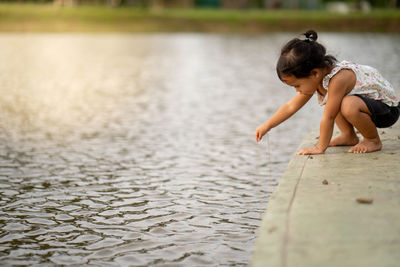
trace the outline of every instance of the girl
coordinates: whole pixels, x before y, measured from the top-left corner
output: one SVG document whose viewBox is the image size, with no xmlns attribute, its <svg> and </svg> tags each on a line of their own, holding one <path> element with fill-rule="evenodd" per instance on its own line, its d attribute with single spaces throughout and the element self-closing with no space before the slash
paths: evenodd
<svg viewBox="0 0 400 267">
<path fill-rule="evenodd" d="M 305 33 L 304 41 L 297 38 L 290 41 L 283 47 L 276 67 L 278 76 L 282 82 L 294 87 L 298 94 L 285 104 L 279 108 L 276 112 L 267 122 L 256 129 L 255 135 L 257 143 L 271 129 L 286 120 L 300 109 L 303 105 L 307 103 L 316 91 L 320 105 L 326 105 L 323 114 L 320 124 L 320 134 L 318 144 L 313 147 L 300 150 L 298 154 L 304 155 L 324 153 L 328 146 L 352 146 L 348 152 L 363 153 L 381 150 L 382 144 L 377 131 L 377 127 L 382 128 L 391 126 L 397 121 L 400 112 L 398 100 L 390 83 L 380 75 L 378 71 L 372 67 L 360 65 L 346 61 L 338 62 L 332 55 L 326 55 L 326 48 L 317 42 L 317 33 L 311 29 Z M 341 132 L 340 136 L 331 140 L 335 122 Z M 364 139 L 360 142 L 355 132 L 354 127 L 361 133 Z"/>
</svg>

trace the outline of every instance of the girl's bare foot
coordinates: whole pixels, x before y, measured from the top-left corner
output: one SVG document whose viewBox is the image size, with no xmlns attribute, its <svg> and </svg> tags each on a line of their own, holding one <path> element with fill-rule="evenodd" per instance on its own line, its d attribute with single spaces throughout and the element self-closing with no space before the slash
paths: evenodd
<svg viewBox="0 0 400 267">
<path fill-rule="evenodd" d="M 359 143 L 359 138 L 355 135 L 345 135 L 341 134 L 341 135 L 337 137 L 330 141 L 329 146 L 353 146 Z"/>
<path fill-rule="evenodd" d="M 381 150 L 382 146 L 382 144 L 379 138 L 379 137 L 372 139 L 368 139 L 364 138 L 361 142 L 351 148 L 350 148 L 349 152 L 354 153 L 365 153 L 377 151 Z"/>
</svg>

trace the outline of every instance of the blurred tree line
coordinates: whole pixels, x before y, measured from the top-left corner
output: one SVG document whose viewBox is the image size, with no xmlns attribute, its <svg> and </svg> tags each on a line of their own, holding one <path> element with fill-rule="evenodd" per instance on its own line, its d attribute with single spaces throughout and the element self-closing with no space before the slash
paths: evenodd
<svg viewBox="0 0 400 267">
<path fill-rule="evenodd" d="M 53 3 L 62 6 L 66 5 L 70 6 L 81 5 L 104 5 L 113 7 L 124 6 L 128 6 L 146 8 L 211 8 L 234 9 L 267 9 L 290 8 L 316 9 L 324 7 L 327 4 L 334 2 L 338 2 L 355 6 L 359 6 L 361 2 L 367 3 L 373 7 L 388 8 L 399 8 L 400 0 L 0 0 L 0 2 L 15 3 Z"/>
</svg>

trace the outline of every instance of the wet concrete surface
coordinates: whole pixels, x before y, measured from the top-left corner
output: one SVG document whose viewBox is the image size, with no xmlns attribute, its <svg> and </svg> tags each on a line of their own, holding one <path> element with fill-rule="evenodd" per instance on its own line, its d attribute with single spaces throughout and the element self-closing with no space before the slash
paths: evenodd
<svg viewBox="0 0 400 267">
<path fill-rule="evenodd" d="M 291 35 L 274 34 L 261 36 L 183 34 L 170 35 L 1 34 L 0 60 L 8 63 L 0 65 L 1 96 L 0 107 L 0 264 L 5 265 L 25 265 L 164 266 L 247 266 L 250 261 L 257 230 L 268 199 L 301 139 L 318 124 L 320 109 L 314 100 L 291 120 L 270 133 L 268 143 L 255 144 L 253 130 L 295 93 L 275 77 L 274 66 L 279 48 Z M 372 39 L 369 35 L 331 35 L 326 38 L 328 43 L 349 42 L 356 57 L 360 44 Z M 392 52 L 399 48 L 389 40 L 398 40 L 398 36 L 377 36 L 381 46 Z M 338 54 L 351 55 L 350 50 Z"/>
</svg>

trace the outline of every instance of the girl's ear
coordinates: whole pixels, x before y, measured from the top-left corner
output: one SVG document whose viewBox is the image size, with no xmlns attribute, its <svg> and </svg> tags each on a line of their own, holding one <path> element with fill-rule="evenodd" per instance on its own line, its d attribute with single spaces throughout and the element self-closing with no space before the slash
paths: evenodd
<svg viewBox="0 0 400 267">
<path fill-rule="evenodd" d="M 319 79 L 322 75 L 322 73 L 320 69 L 316 68 L 312 70 L 311 69 L 310 75 L 311 77 Z"/>
<path fill-rule="evenodd" d="M 311 69 L 310 75 L 313 77 L 317 77 L 315 78 L 319 77 L 320 74 L 318 69 L 314 69 L 312 71 Z"/>
</svg>

